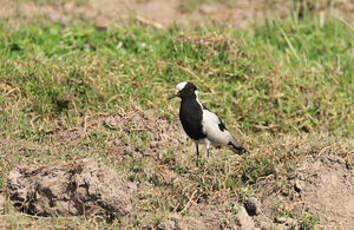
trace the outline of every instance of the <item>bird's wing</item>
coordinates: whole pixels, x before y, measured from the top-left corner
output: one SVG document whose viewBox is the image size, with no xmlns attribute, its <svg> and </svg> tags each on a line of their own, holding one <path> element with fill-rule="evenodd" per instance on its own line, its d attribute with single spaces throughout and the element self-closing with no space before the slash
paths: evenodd
<svg viewBox="0 0 354 230">
<path fill-rule="evenodd" d="M 214 113 L 204 108 L 203 110 L 202 127 L 203 133 L 205 134 L 210 141 L 220 144 L 224 144 L 226 145 L 234 141 L 234 139 L 231 134 L 226 128 L 224 124 L 220 118 Z"/>
<path fill-rule="evenodd" d="M 218 125 L 221 131 L 225 130 L 224 129 L 228 130 L 227 129 L 224 124 L 222 120 L 214 113 L 209 110 L 204 104 L 200 104 L 202 105 L 202 109 L 207 111 L 211 113 L 212 115 L 213 113 L 213 118 Z"/>
</svg>

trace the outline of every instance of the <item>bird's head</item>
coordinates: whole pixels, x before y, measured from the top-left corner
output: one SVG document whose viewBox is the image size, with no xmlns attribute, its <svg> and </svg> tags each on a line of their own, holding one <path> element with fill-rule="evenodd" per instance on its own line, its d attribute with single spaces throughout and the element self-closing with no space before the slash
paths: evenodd
<svg viewBox="0 0 354 230">
<path fill-rule="evenodd" d="M 182 98 L 182 99 L 190 97 L 194 98 L 197 97 L 197 88 L 193 83 L 187 82 L 181 82 L 176 85 L 176 89 L 175 94 L 174 94 L 168 98 L 169 100 L 173 98 L 178 97 Z"/>
</svg>

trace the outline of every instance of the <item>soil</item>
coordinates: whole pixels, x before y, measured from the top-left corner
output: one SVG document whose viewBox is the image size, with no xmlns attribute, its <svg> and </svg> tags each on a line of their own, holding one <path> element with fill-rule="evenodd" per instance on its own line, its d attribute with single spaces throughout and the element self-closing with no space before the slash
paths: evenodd
<svg viewBox="0 0 354 230">
<path fill-rule="evenodd" d="M 115 171 L 102 164 L 97 163 L 94 159 L 85 159 L 80 161 L 51 165 L 38 165 L 34 164 L 21 166 L 14 169 L 8 174 L 7 191 L 7 195 L 17 210 L 35 216 L 50 216 L 54 215 L 65 216 L 74 216 L 83 215 L 87 218 L 99 218 L 109 221 L 131 213 L 132 209 L 132 202 L 135 198 L 136 190 L 136 185 L 126 180 L 123 175 L 118 175 Z"/>
<path fill-rule="evenodd" d="M 304 162 L 300 164 L 297 170 L 296 183 L 297 189 L 299 192 L 302 208 L 317 214 L 321 220 L 321 227 L 331 229 L 339 228 L 344 229 L 349 229 L 353 228 L 354 224 L 354 170 L 343 158 L 333 155 L 324 154 L 324 156 L 315 157 L 308 157 Z"/>
<path fill-rule="evenodd" d="M 352 229 L 354 225 L 354 195 L 353 191 L 354 181 L 354 174 L 353 165 L 340 156 L 327 150 L 327 152 L 306 157 L 302 162 L 298 164 L 295 176 L 289 182 L 294 188 L 294 192 L 285 192 L 274 186 L 269 186 L 269 183 L 264 182 L 264 191 L 258 194 L 261 202 L 261 209 L 264 216 L 270 217 L 276 213 L 276 210 L 283 209 L 299 214 L 306 212 L 314 214 L 320 219 L 320 223 L 316 225 L 316 229 Z M 257 217 L 255 221 L 259 222 L 263 219 Z"/>
<path fill-rule="evenodd" d="M 197 5 L 193 7 L 188 7 L 188 0 L 78 0 L 70 1 L 66 0 L 50 1 L 23 1 L 3 0 L 0 10 L 0 18 L 16 24 L 23 22 L 37 21 L 41 18 L 45 18 L 49 22 L 54 22 L 63 24 L 84 23 L 93 24 L 101 28 L 106 28 L 118 23 L 129 23 L 132 16 L 142 23 L 158 28 L 168 27 L 174 24 L 189 26 L 198 26 L 211 23 L 217 24 L 220 26 L 230 26 L 238 28 L 245 28 L 248 24 L 256 21 L 263 22 L 265 18 L 270 18 L 274 17 L 283 19 L 289 16 L 289 12 L 295 12 L 299 9 L 299 15 L 303 16 L 303 9 L 308 9 L 312 12 L 317 11 L 343 18 L 350 23 L 354 21 L 354 2 L 351 0 L 329 1 L 331 0 L 319 1 L 281 1 L 255 0 L 240 0 L 222 4 L 217 1 L 205 1 L 205 3 Z"/>
</svg>

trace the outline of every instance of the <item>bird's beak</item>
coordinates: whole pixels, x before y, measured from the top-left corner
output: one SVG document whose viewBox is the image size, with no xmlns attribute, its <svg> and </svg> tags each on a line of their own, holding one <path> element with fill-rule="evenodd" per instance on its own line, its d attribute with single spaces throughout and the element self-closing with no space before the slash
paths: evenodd
<svg viewBox="0 0 354 230">
<path fill-rule="evenodd" d="M 176 94 L 171 95 L 169 98 L 168 96 L 168 100 L 170 100 L 176 97 L 178 97 L 178 95 Z"/>
</svg>

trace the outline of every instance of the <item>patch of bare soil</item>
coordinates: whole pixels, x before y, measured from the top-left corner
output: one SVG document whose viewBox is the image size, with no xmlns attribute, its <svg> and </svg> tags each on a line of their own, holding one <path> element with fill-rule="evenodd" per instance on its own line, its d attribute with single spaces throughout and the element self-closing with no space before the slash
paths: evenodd
<svg viewBox="0 0 354 230">
<path fill-rule="evenodd" d="M 344 17 L 349 22 L 354 21 L 354 2 L 350 0 L 330 1 L 285 1 L 251 0 L 240 0 L 227 4 L 221 4 L 216 1 L 212 3 L 198 5 L 190 10 L 184 10 L 187 0 L 90 0 L 84 1 L 80 0 L 72 1 L 63 0 L 53 1 L 21 1 L 3 0 L 0 10 L 0 18 L 17 24 L 23 21 L 34 21 L 44 17 L 50 22 L 55 22 L 64 24 L 81 23 L 88 23 L 97 25 L 99 27 L 108 27 L 116 23 L 128 23 L 131 16 L 136 16 L 137 20 L 144 24 L 159 28 L 167 27 L 173 24 L 198 26 L 202 24 L 215 23 L 219 25 L 230 26 L 238 28 L 243 28 L 253 21 L 262 21 L 266 18 L 277 17 L 281 19 L 286 18 L 290 12 L 294 12 L 300 5 L 300 9 L 308 8 L 312 11 L 318 11 Z M 302 9 L 298 14 L 302 15 Z"/>
<path fill-rule="evenodd" d="M 353 166 L 351 165 L 341 157 L 333 155 L 326 155 L 313 158 L 315 157 L 308 157 L 297 169 L 297 177 L 295 185 L 299 193 L 302 207 L 319 216 L 321 220 L 320 227 L 327 229 L 334 229 L 338 228 L 343 229 L 351 229 L 354 225 L 354 173 Z"/>
<path fill-rule="evenodd" d="M 136 189 L 136 185 L 125 180 L 123 176 L 118 174 L 113 170 L 102 164 L 97 163 L 94 159 L 85 159 L 78 162 L 73 162 L 69 164 L 63 164 L 47 166 L 29 165 L 15 168 L 9 173 L 7 185 L 7 193 L 10 200 L 16 209 L 31 215 L 40 216 L 62 215 L 65 216 L 77 216 L 82 215 L 86 217 L 94 217 L 107 220 L 112 220 L 128 214 L 132 209 L 132 202 L 135 198 Z"/>
<path fill-rule="evenodd" d="M 300 216 L 304 213 L 310 213 L 319 218 L 320 223 L 316 225 L 316 229 L 351 229 L 354 225 L 354 195 L 353 191 L 354 185 L 354 172 L 352 162 L 332 152 L 325 152 L 329 149 L 324 149 L 317 156 L 309 156 L 300 163 L 297 168 L 295 177 L 289 180 L 294 189 L 286 190 L 272 186 L 268 183 L 264 183 L 264 189 L 259 196 L 261 203 L 262 217 L 255 217 L 255 221 L 262 225 L 262 220 L 264 223 L 264 216 L 270 218 L 279 216 L 281 212 L 285 210 Z M 295 224 L 294 220 L 288 217 L 280 217 L 274 219 L 275 223 L 279 222 L 284 227 L 289 227 Z"/>
</svg>

